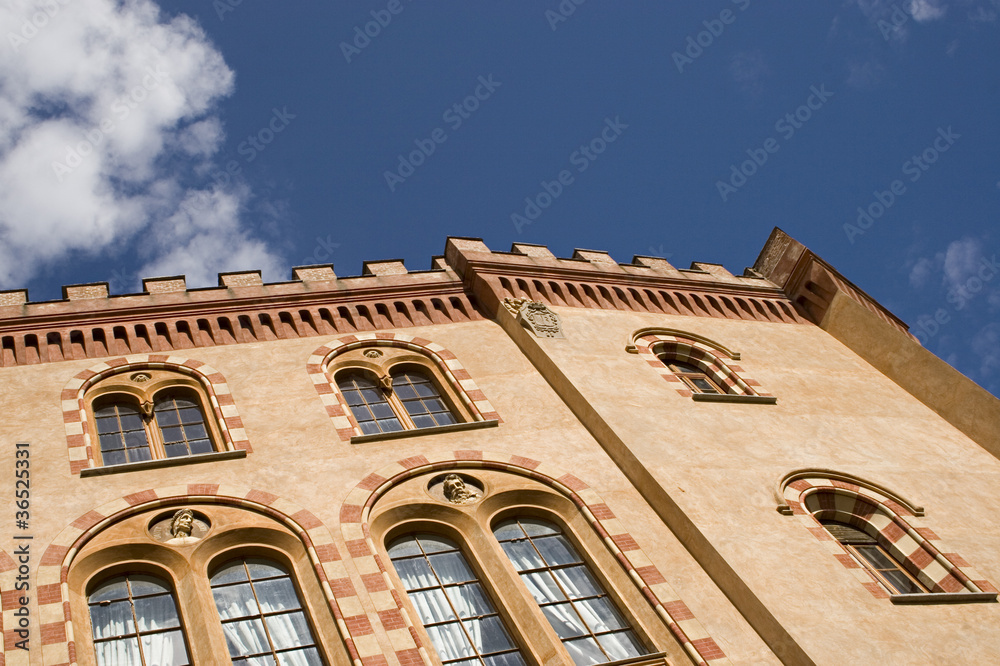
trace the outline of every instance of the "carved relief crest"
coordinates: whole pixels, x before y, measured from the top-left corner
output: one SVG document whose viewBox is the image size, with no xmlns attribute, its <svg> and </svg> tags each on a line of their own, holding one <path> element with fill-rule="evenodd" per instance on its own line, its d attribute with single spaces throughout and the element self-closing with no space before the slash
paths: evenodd
<svg viewBox="0 0 1000 666">
<path fill-rule="evenodd" d="M 472 504 L 482 499 L 485 493 L 482 483 L 470 476 L 454 473 L 435 476 L 430 483 L 428 489 L 431 495 L 441 500 L 458 505 Z"/>
<path fill-rule="evenodd" d="M 210 524 L 208 518 L 199 512 L 195 512 L 189 508 L 182 508 L 172 513 L 159 516 L 150 527 L 150 532 L 155 540 L 172 545 L 184 545 L 198 542 L 210 530 Z"/>
<path fill-rule="evenodd" d="M 504 305 L 511 313 L 516 315 L 517 320 L 537 337 L 564 338 L 561 321 L 558 315 L 549 308 L 546 304 L 522 298 L 516 299 L 505 298 Z"/>
</svg>

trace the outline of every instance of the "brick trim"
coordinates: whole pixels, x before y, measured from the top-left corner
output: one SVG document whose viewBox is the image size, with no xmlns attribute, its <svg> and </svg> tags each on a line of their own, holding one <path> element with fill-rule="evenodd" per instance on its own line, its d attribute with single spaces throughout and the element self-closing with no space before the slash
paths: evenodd
<svg viewBox="0 0 1000 666">
<path fill-rule="evenodd" d="M 199 490 L 213 489 L 202 485 L 178 486 L 150 489 L 119 498 L 90 511 L 68 524 L 44 551 L 35 574 L 36 588 L 60 591 L 45 599 L 39 598 L 39 613 L 41 618 L 60 617 L 61 638 L 45 645 L 46 663 L 76 664 L 76 647 L 69 598 L 68 575 L 75 558 L 87 543 L 109 525 L 133 515 L 154 509 L 183 505 L 212 504 L 242 508 L 265 515 L 285 525 L 302 541 L 343 641 L 354 666 L 362 666 L 355 639 L 345 620 L 342 604 L 355 602 L 357 594 L 329 529 L 312 514 L 296 503 L 259 490 L 222 484 L 211 494 L 197 494 Z M 137 502 L 136 497 L 146 498 Z"/>
<path fill-rule="evenodd" d="M 746 376 L 742 368 L 726 361 L 734 355 L 724 352 L 725 347 L 718 345 L 713 346 L 678 333 L 652 330 L 648 329 L 634 336 L 634 345 L 636 353 L 652 367 L 682 396 L 689 397 L 693 394 L 668 367 L 658 358 L 658 354 L 667 353 L 678 361 L 691 364 L 699 368 L 729 394 L 755 396 L 772 396 L 754 379 Z"/>
<path fill-rule="evenodd" d="M 82 468 L 92 468 L 97 466 L 85 406 L 85 394 L 89 387 L 112 375 L 146 369 L 169 370 L 192 377 L 198 381 L 207 395 L 216 422 L 222 435 L 224 451 L 243 450 L 252 451 L 243 423 L 226 379 L 219 371 L 200 361 L 176 355 L 133 355 L 107 360 L 80 372 L 67 383 L 62 392 L 63 417 L 68 447 L 68 455 L 71 473 L 77 476 Z"/>
<path fill-rule="evenodd" d="M 822 518 L 841 521 L 874 534 L 877 541 L 905 568 L 932 592 L 989 592 L 995 589 L 991 583 L 964 562 L 961 556 L 943 545 L 937 537 L 937 532 L 923 523 L 923 519 L 894 499 L 899 496 L 845 480 L 850 476 L 838 473 L 833 479 L 821 475 L 793 476 L 781 487 L 781 495 L 791 514 L 798 517 L 809 531 L 877 598 L 889 598 L 882 586 L 868 570 L 858 565 L 842 545 L 831 537 L 818 521 Z"/>
<path fill-rule="evenodd" d="M 341 440 L 348 441 L 353 437 L 362 433 L 348 406 L 336 388 L 327 369 L 338 355 L 351 350 L 366 347 L 396 347 L 418 352 L 433 361 L 445 378 L 450 389 L 470 411 L 475 421 L 501 420 L 499 415 L 454 354 L 440 345 L 420 337 L 396 332 L 359 333 L 332 341 L 316 349 L 311 355 L 307 363 L 307 371 Z"/>
<path fill-rule="evenodd" d="M 343 536 L 348 543 L 365 543 L 365 552 L 355 551 L 351 556 L 360 571 L 378 571 L 391 595 L 394 609 L 399 612 L 407 628 L 407 645 L 396 647 L 398 657 L 417 649 L 426 665 L 433 663 L 402 603 L 401 597 L 394 587 L 385 564 L 379 556 L 369 530 L 368 517 L 376 501 L 394 485 L 428 472 L 461 469 L 490 469 L 524 476 L 549 486 L 572 501 L 648 602 L 695 664 L 731 664 L 702 626 L 636 543 L 629 533 L 623 531 L 620 522 L 596 491 L 575 476 L 553 465 L 528 458 L 481 451 L 460 450 L 445 456 L 428 456 L 416 465 L 413 459 L 401 460 L 373 472 L 350 491 L 341 508 Z M 626 544 L 626 551 L 618 544 Z"/>
</svg>

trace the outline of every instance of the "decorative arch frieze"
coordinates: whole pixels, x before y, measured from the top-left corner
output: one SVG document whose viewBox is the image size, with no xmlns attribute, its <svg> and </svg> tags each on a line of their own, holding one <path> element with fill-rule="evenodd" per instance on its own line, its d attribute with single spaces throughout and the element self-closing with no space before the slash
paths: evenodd
<svg viewBox="0 0 1000 666">
<path fill-rule="evenodd" d="M 75 559 L 86 544 L 108 526 L 137 514 L 160 508 L 179 506 L 222 505 L 244 509 L 264 515 L 287 527 L 302 542 L 352 663 L 361 666 L 364 655 L 360 653 L 349 613 L 360 614 L 362 607 L 330 530 L 315 515 L 296 503 L 262 490 L 219 484 L 191 484 L 143 490 L 124 496 L 83 514 L 62 530 L 42 553 L 35 578 L 39 608 L 40 640 L 44 663 L 68 666 L 77 663 L 77 647 L 67 580 Z M 5 599 L 14 589 L 7 583 L 1 591 Z M 8 657 L 13 653 L 8 645 Z"/>
<path fill-rule="evenodd" d="M 107 360 L 80 372 L 67 383 L 61 394 L 64 422 L 67 440 L 71 473 L 76 474 L 85 468 L 95 467 L 96 463 L 86 409 L 84 396 L 88 388 L 97 382 L 111 375 L 145 369 L 169 370 L 189 376 L 197 380 L 207 395 L 216 422 L 223 438 L 224 450 L 230 451 L 239 450 L 252 451 L 242 420 L 225 377 L 216 369 L 201 361 L 177 355 L 133 355 Z"/>
<path fill-rule="evenodd" d="M 553 465 L 529 458 L 475 450 L 457 450 L 448 455 L 416 455 L 390 464 L 367 476 L 350 491 L 341 508 L 340 523 L 349 554 L 359 571 L 372 573 L 362 577 L 377 608 L 384 607 L 400 620 L 400 628 L 404 628 L 413 647 L 396 653 L 402 663 L 410 663 L 417 657 L 429 666 L 432 662 L 394 587 L 385 564 L 379 554 L 369 528 L 369 516 L 377 500 L 396 485 L 427 472 L 453 470 L 494 470 L 522 476 L 544 484 L 571 501 L 627 574 L 694 663 L 699 664 L 725 664 L 730 662 L 718 645 L 641 549 L 597 492 L 577 477 Z"/>
<path fill-rule="evenodd" d="M 368 332 L 339 338 L 316 349 L 311 355 L 307 363 L 307 371 L 341 440 L 346 441 L 362 433 L 348 406 L 336 390 L 329 369 L 337 356 L 351 350 L 366 347 L 398 347 L 419 353 L 430 359 L 442 374 L 451 390 L 469 411 L 475 421 L 500 421 L 500 416 L 454 354 L 440 345 L 420 337 L 394 332 Z"/>
<path fill-rule="evenodd" d="M 771 397 L 757 381 L 745 375 L 744 369 L 729 362 L 741 359 L 740 354 L 706 337 L 675 329 L 661 328 L 642 328 L 633 333 L 626 347 L 626 352 L 638 354 L 684 397 L 691 397 L 692 392 L 656 355 L 665 353 L 677 360 L 691 364 L 701 369 L 730 395 Z"/>
<path fill-rule="evenodd" d="M 861 568 L 846 550 L 818 521 L 828 519 L 846 523 L 869 533 L 912 574 L 933 593 L 996 593 L 997 589 L 974 569 L 957 553 L 947 548 L 935 531 L 923 524 L 924 508 L 879 484 L 846 473 L 822 469 L 803 469 L 784 475 L 777 484 L 776 493 L 779 513 L 798 517 L 809 532 L 877 598 L 887 598 L 889 594 L 866 569 Z"/>
</svg>

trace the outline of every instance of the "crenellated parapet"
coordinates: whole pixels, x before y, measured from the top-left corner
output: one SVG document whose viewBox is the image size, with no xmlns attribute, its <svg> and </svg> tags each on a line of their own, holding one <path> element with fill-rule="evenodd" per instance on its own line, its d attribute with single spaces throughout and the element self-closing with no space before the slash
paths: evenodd
<svg viewBox="0 0 1000 666">
<path fill-rule="evenodd" d="M 340 277 L 331 264 L 294 267 L 290 281 L 265 283 L 259 270 L 220 273 L 215 287 L 188 288 L 184 276 L 145 278 L 142 293 L 110 294 L 108 282 L 66 285 L 60 301 L 31 302 L 25 289 L 0 292 L 0 365 L 6 366 L 131 354 L 164 352 L 199 347 L 402 328 L 493 318 L 505 298 L 525 298 L 555 306 L 619 310 L 790 323 L 805 322 L 779 286 L 752 271 L 736 276 L 718 264 L 696 262 L 686 269 L 677 269 L 664 258 L 636 255 L 629 264 L 620 264 L 604 251 L 577 249 L 570 258 L 559 258 L 544 246 L 516 242 L 509 252 L 492 252 L 480 238 L 448 238 L 444 256 L 432 258 L 431 270 L 410 271 L 400 259 L 364 262 L 361 276 Z"/>
</svg>

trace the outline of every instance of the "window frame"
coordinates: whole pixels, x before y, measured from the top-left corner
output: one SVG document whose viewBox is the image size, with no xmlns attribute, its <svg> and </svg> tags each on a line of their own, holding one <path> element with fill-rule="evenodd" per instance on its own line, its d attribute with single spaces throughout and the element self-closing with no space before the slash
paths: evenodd
<svg viewBox="0 0 1000 666">
<path fill-rule="evenodd" d="M 576 506 L 567 498 L 535 480 L 496 470 L 477 469 L 468 471 L 484 483 L 486 498 L 479 502 L 460 506 L 435 502 L 428 497 L 426 486 L 440 471 L 420 474 L 389 489 L 372 508 L 369 525 L 372 540 L 396 590 L 400 591 L 401 604 L 428 645 L 433 645 L 405 591 L 405 586 L 388 556 L 387 547 L 398 537 L 418 532 L 437 534 L 456 543 L 483 586 L 528 663 L 573 663 L 572 658 L 492 533 L 493 525 L 515 516 L 538 518 L 555 524 L 574 547 L 591 574 L 647 652 L 642 657 L 625 660 L 636 664 L 666 664 L 665 657 L 680 660 L 688 658 L 642 593 Z M 437 665 L 441 663 L 435 651 L 431 657 Z"/>
<path fill-rule="evenodd" d="M 709 395 L 725 395 L 729 393 L 725 390 L 700 367 L 689 361 L 681 361 L 665 352 L 660 352 L 656 356 L 664 365 L 694 393 Z M 705 380 L 714 391 L 707 391 L 695 384 L 697 380 Z M 691 370 L 674 368 L 674 366 L 682 367 L 687 366 Z"/>
<path fill-rule="evenodd" d="M 222 432 L 204 388 L 197 380 L 182 374 L 164 370 L 131 370 L 105 378 L 91 386 L 83 396 L 88 425 L 91 435 L 91 447 L 96 470 L 124 469 L 169 461 L 174 463 L 227 452 Z M 100 442 L 100 434 L 97 427 L 97 411 L 106 405 L 127 403 L 138 409 L 143 425 L 150 457 L 146 460 L 106 464 Z M 201 414 L 207 437 L 212 447 L 212 451 L 167 457 L 162 430 L 155 413 L 156 401 L 166 396 L 182 397 L 195 403 Z M 139 382 L 130 378 L 144 375 L 149 378 Z M 148 416 L 143 408 L 145 402 L 150 405 Z"/>
<path fill-rule="evenodd" d="M 349 417 L 355 432 L 352 442 L 409 436 L 451 430 L 459 430 L 497 425 L 497 421 L 477 421 L 473 412 L 460 398 L 457 390 L 453 387 L 433 361 L 423 354 L 404 348 L 380 346 L 365 346 L 350 350 L 338 355 L 326 368 L 331 387 L 335 392 L 345 414 Z M 352 373 L 362 374 L 378 386 L 401 426 L 401 430 L 364 433 L 340 386 L 341 378 Z M 438 397 L 448 410 L 454 422 L 450 424 L 420 427 L 416 426 L 403 401 L 392 386 L 391 382 L 400 372 L 416 372 L 424 376 L 436 390 Z"/>
<path fill-rule="evenodd" d="M 81 549 L 70 566 L 66 581 L 73 621 L 77 629 L 77 659 L 81 666 L 98 666 L 88 605 L 89 593 L 102 582 L 127 573 L 156 576 L 170 585 L 176 602 L 181 627 L 186 639 L 198 635 L 198 640 L 187 640 L 188 656 L 192 664 L 219 663 L 218 654 L 230 655 L 210 582 L 210 576 L 226 563 L 238 558 L 264 558 L 283 568 L 292 581 L 316 647 L 325 666 L 349 666 L 351 662 L 333 614 L 304 544 L 288 527 L 276 519 L 235 505 L 188 503 L 146 508 L 112 524 L 95 534 Z M 196 543 L 177 545 L 155 541 L 149 528 L 150 522 L 183 507 L 205 513 L 213 521 L 209 532 Z"/>
<path fill-rule="evenodd" d="M 919 579 L 910 572 L 873 536 L 864 529 L 839 520 L 823 518 L 817 520 L 832 538 L 839 543 L 858 564 L 862 568 L 869 572 L 885 589 L 891 595 L 926 594 L 931 592 Z M 858 550 L 857 546 L 875 547 L 879 553 L 912 583 L 919 589 L 915 591 L 902 591 L 888 577 L 883 574 L 884 569 L 880 569 Z M 832 524 L 849 527 L 865 535 L 868 539 L 863 543 L 843 540 L 828 529 L 828 524 Z"/>
</svg>

